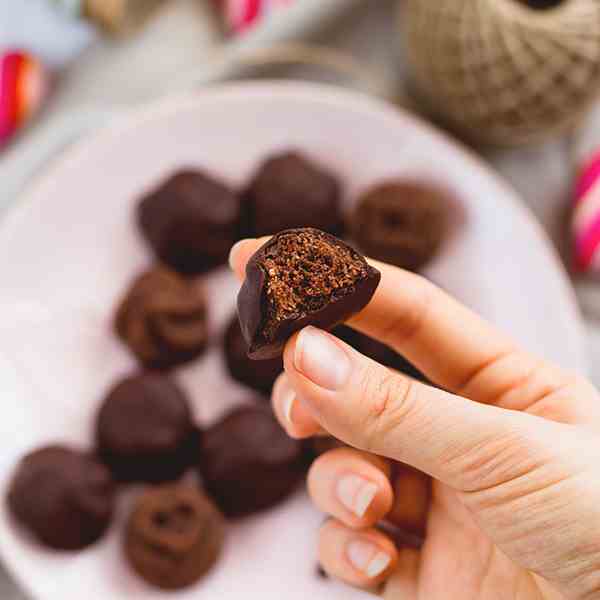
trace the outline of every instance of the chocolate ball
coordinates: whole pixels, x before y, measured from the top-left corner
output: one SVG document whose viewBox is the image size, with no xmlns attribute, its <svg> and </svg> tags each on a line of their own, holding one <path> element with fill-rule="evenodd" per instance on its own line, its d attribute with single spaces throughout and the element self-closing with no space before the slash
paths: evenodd
<svg viewBox="0 0 600 600">
<path fill-rule="evenodd" d="M 237 315 L 234 315 L 226 331 L 223 350 L 228 371 L 234 380 L 255 390 L 266 396 L 270 396 L 275 380 L 283 371 L 283 362 L 281 358 L 266 360 L 253 360 L 248 357 L 248 345 L 243 336 Z"/>
<path fill-rule="evenodd" d="M 438 252 L 448 232 L 448 203 L 446 194 L 435 188 L 419 183 L 407 181 L 391 181 L 377 186 L 367 191 L 360 199 L 350 219 L 351 235 L 362 251 L 372 258 L 413 271 L 417 271 L 426 265 Z"/>
<path fill-rule="evenodd" d="M 245 192 L 242 202 L 243 223 L 246 229 L 246 235 L 256 237 L 273 234 L 284 229 L 303 227 L 315 227 L 339 236 L 343 231 L 343 219 L 340 208 L 341 196 L 341 187 L 337 178 L 298 152 L 285 152 L 269 158 L 262 164 Z"/>
<path fill-rule="evenodd" d="M 327 233 L 309 228 L 284 231 L 273 236 L 247 262 L 245 281 L 238 295 L 238 313 L 243 334 L 249 346 L 249 357 L 259 359 L 275 358 L 281 355 L 285 343 L 292 334 L 308 325 L 312 325 L 324 329 L 331 329 L 360 311 L 368 304 L 380 281 L 380 272 L 369 265 L 361 255 L 344 242 Z"/>
<path fill-rule="evenodd" d="M 181 278 L 176 274 L 161 268 L 156 268 L 142 274 L 134 280 L 130 288 L 118 307 L 115 317 L 114 326 L 117 334 L 144 367 L 155 369 L 165 369 L 191 361 L 204 352 L 207 344 L 208 333 L 206 300 L 202 288 L 196 283 L 191 283 Z"/>
<path fill-rule="evenodd" d="M 200 461 L 200 472 L 206 489 L 228 517 L 241 517 L 274 506 L 289 496 L 303 478 L 305 470 L 305 459 L 302 443 L 289 437 L 282 429 L 268 409 L 258 406 L 238 408 L 204 433 Z"/>
<path fill-rule="evenodd" d="M 230 248 L 239 236 L 240 218 L 240 202 L 234 193 L 223 183 L 201 171 L 180 170 L 140 201 L 137 211 L 138 226 L 159 260 L 181 274 L 191 275 L 205 272 L 226 262 Z"/>
<path fill-rule="evenodd" d="M 209 499 L 198 490 L 184 484 L 164 486 L 146 490 L 138 500 L 126 526 L 124 545 L 125 554 L 131 566 L 146 582 L 163 589 L 172 590 L 186 587 L 198 581 L 214 566 L 221 552 L 225 534 L 225 524 L 223 516 Z"/>
<path fill-rule="evenodd" d="M 8 507 L 16 520 L 46 546 L 59 550 L 80 550 L 96 542 L 109 527 L 113 516 L 115 500 L 115 485 L 108 469 L 91 455 L 66 447 L 56 445 L 41 448 L 25 456 L 18 465 L 9 488 L 8 497 Z"/>
<path fill-rule="evenodd" d="M 405 358 L 386 345 L 345 325 L 340 325 L 333 330 L 333 334 L 354 348 L 360 353 L 385 366 L 393 369 L 424 383 L 429 383 L 428 378 Z"/>
<path fill-rule="evenodd" d="M 116 479 L 126 482 L 138 481 L 159 482 L 175 480 L 189 467 L 198 443 L 198 433 L 194 426 L 188 401 L 182 390 L 169 378 L 157 373 L 144 373 L 125 378 L 112 388 L 101 405 L 96 422 L 96 438 L 99 455 L 110 468 Z"/>
</svg>

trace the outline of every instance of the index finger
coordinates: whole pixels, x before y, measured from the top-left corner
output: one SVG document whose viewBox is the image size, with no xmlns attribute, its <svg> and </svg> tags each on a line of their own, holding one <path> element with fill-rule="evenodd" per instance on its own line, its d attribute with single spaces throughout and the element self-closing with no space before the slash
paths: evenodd
<svg viewBox="0 0 600 600">
<path fill-rule="evenodd" d="M 448 390 L 464 394 L 483 402 L 488 402 L 502 390 L 523 379 L 539 365 L 539 361 L 520 351 L 511 340 L 477 315 L 421 276 L 369 259 L 370 263 L 381 271 L 381 282 L 368 306 L 348 322 L 352 327 L 384 343 L 403 355 L 430 379 Z M 268 238 L 243 240 L 233 247 L 229 263 L 239 278 L 243 280 L 246 263 L 252 255 Z M 478 386 L 476 379 L 489 369 L 494 370 L 502 362 L 502 368 L 492 377 L 485 377 L 486 381 L 493 380 L 493 385 Z"/>
</svg>

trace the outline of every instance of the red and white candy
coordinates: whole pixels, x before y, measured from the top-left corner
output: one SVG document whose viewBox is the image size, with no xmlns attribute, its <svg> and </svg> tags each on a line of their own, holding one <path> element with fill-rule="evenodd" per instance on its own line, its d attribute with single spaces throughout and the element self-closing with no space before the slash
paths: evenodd
<svg viewBox="0 0 600 600">
<path fill-rule="evenodd" d="M 0 148 L 8 142 L 31 118 L 37 111 L 45 98 L 48 87 L 48 79 L 47 74 L 42 65 L 38 60 L 26 52 L 17 50 L 12 50 L 0 54 Z"/>
<path fill-rule="evenodd" d="M 573 253 L 574 268 L 579 272 L 600 274 L 600 149 L 586 161 L 581 169 L 576 183 L 573 215 L 572 219 Z"/>
<path fill-rule="evenodd" d="M 254 26 L 266 16 L 281 8 L 285 8 L 299 0 L 218 0 L 223 13 L 227 29 L 234 33 L 239 33 L 247 30 Z"/>
</svg>

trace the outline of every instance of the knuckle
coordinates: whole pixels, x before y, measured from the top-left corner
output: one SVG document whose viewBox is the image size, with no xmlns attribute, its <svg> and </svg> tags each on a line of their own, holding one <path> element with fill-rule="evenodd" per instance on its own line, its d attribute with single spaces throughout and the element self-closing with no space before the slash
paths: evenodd
<svg viewBox="0 0 600 600">
<path fill-rule="evenodd" d="M 576 394 L 587 387 L 587 382 L 579 376 L 562 370 L 542 360 L 532 360 L 530 356 L 518 352 L 512 355 L 513 364 L 518 362 L 519 358 L 523 357 L 521 363 L 530 366 L 520 373 L 516 368 L 513 375 L 492 399 L 492 403 L 504 408 L 515 408 L 544 416 L 547 408 L 557 404 L 556 400 L 561 396 Z M 559 407 L 567 409 L 570 407 Z"/>
<path fill-rule="evenodd" d="M 362 430 L 364 434 L 364 443 L 366 451 L 375 451 L 382 446 L 386 438 L 402 424 L 415 405 L 417 383 L 409 378 L 402 377 L 388 370 L 379 368 L 375 369 L 368 368 L 364 375 L 361 395 L 365 400 L 364 404 L 365 408 L 363 419 Z"/>
<path fill-rule="evenodd" d="M 519 357 L 520 351 L 514 348 L 510 348 L 499 352 L 490 357 L 482 361 L 471 371 L 459 381 L 452 384 L 451 389 L 460 395 L 468 396 L 474 388 L 485 386 L 486 383 L 489 379 L 494 377 L 494 371 L 503 365 L 512 362 L 519 361 Z"/>
<path fill-rule="evenodd" d="M 600 423 L 600 397 L 594 386 L 582 376 L 574 374 L 567 374 L 562 384 L 556 384 L 541 391 L 537 396 L 533 396 L 529 401 L 528 412 L 534 415 L 560 422 L 575 424 L 584 422 L 597 428 Z"/>
</svg>

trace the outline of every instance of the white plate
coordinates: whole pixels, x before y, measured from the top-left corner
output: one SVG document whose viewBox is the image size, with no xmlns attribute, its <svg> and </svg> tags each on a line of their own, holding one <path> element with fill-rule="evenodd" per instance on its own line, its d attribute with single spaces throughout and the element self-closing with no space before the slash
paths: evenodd
<svg viewBox="0 0 600 600">
<path fill-rule="evenodd" d="M 392 176 L 414 175 L 449 187 L 460 201 L 460 226 L 429 274 L 442 285 L 502 327 L 511 331 L 524 345 L 567 367 L 585 370 L 582 330 L 570 287 L 544 235 L 514 195 L 484 165 L 415 118 L 376 101 L 325 86 L 291 83 L 249 83 L 229 85 L 170 100 L 140 111 L 75 147 L 37 182 L 0 228 L 0 279 L 2 287 L 0 318 L 0 378 L 3 394 L 3 411 L 0 428 L 0 495 L 4 492 L 11 469 L 24 450 L 55 439 L 89 444 L 94 410 L 110 382 L 133 367 L 132 359 L 108 331 L 113 305 L 135 273 L 151 261 L 132 224 L 132 210 L 138 195 L 180 165 L 199 165 L 240 186 L 264 156 L 280 148 L 299 147 L 344 176 L 349 199 L 373 182 Z M 319 579 L 314 575 L 316 530 L 322 518 L 300 494 L 276 510 L 232 526 L 223 560 L 203 583 L 172 596 L 183 599 L 285 598 L 289 600 L 362 597 L 361 593 Z M 14 527 L 3 510 L 0 522 L 0 551 L 24 587 L 35 597 L 43 600 L 148 599 L 164 597 L 129 572 L 119 552 L 119 527 L 113 527 L 106 539 L 87 551 L 70 556 L 44 551 Z M 178 377 L 191 394 L 198 419 L 208 423 L 229 405 L 250 396 L 241 388 L 226 381 L 216 346 L 205 361 L 182 371 Z M 213 311 L 213 331 L 218 332 L 233 309 L 235 283 L 225 270 L 210 277 L 209 286 Z"/>
</svg>

